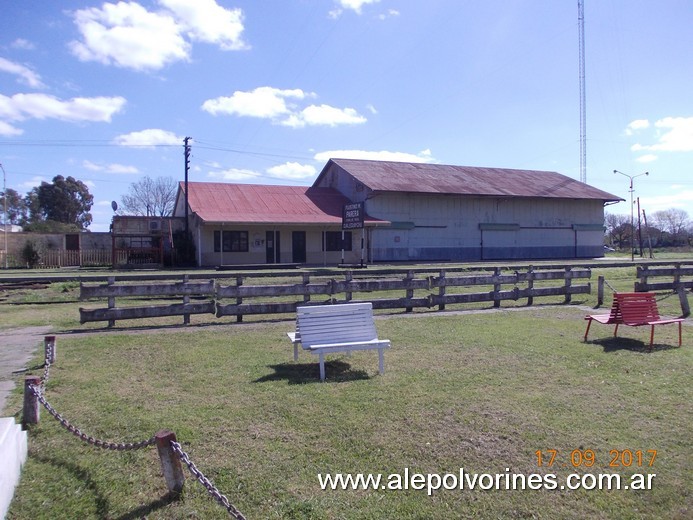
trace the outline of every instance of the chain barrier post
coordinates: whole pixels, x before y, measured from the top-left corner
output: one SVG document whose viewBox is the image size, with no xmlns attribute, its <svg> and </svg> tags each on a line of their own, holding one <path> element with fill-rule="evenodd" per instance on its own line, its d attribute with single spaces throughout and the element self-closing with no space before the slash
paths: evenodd
<svg viewBox="0 0 693 520">
<path fill-rule="evenodd" d="M 44 339 L 45 359 L 48 364 L 54 364 L 56 359 L 56 351 L 57 349 L 56 336 L 53 335 L 49 336 L 45 336 Z"/>
<path fill-rule="evenodd" d="M 176 441 L 175 433 L 168 430 L 161 430 L 155 434 L 157 450 L 160 458 L 162 470 L 168 488 L 170 493 L 178 494 L 182 491 L 185 479 L 182 469 L 181 462 L 179 457 L 172 448 L 171 443 Z"/>
<path fill-rule="evenodd" d="M 38 376 L 25 376 L 24 393 L 23 411 L 22 426 L 25 431 L 28 424 L 38 424 L 40 416 L 40 409 L 38 397 L 36 389 L 38 389 L 41 383 L 41 378 Z"/>
<path fill-rule="evenodd" d="M 602 306 L 604 302 L 604 292 L 605 278 L 603 275 L 599 275 L 601 276 L 598 276 L 598 300 L 597 304 L 598 306 Z"/>
</svg>

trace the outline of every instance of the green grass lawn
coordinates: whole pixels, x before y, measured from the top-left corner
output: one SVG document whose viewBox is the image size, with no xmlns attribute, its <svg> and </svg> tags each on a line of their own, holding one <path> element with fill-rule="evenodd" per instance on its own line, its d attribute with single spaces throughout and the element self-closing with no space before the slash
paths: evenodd
<svg viewBox="0 0 693 520">
<path fill-rule="evenodd" d="M 647 353 L 648 330 L 622 327 L 616 340 L 610 327 L 593 324 L 589 343 L 583 343 L 585 309 L 594 305 L 595 295 L 573 299 L 576 305 L 461 312 L 380 315 L 376 323 L 380 337 L 393 341 L 385 356 L 385 375 L 377 375 L 377 354 L 367 351 L 329 358 L 326 383 L 319 383 L 317 359 L 303 352 L 296 363 L 285 332 L 293 327 L 292 321 L 273 321 L 93 333 L 58 337 L 58 363 L 52 368 L 46 396 L 57 410 L 89 435 L 122 443 L 146 439 L 162 428 L 173 430 L 193 461 L 249 519 L 316 519 L 585 518 L 682 519 L 691 517 L 692 393 L 689 381 L 693 356 L 690 326 L 684 324 L 684 346 L 678 349 L 675 327 L 658 327 L 654 352 Z M 224 518 L 226 513 L 189 474 L 182 497 L 169 499 L 154 447 L 130 453 L 105 451 L 81 443 L 42 410 L 42 422 L 29 430 L 30 453 L 8 519 Z M 406 468 L 412 473 L 481 473 L 556 474 L 560 482 L 571 473 L 617 473 L 626 478 L 635 473 L 656 473 L 651 490 L 438 490 L 429 497 L 425 490 L 320 490 L 317 474 L 331 472 L 403 474 Z M 642 465 L 609 467 L 613 449 L 645 453 Z M 595 454 L 595 466 L 572 468 L 570 454 L 575 450 Z M 558 450 L 554 466 L 538 466 L 536 451 Z M 4 412 L 19 415 L 22 394 L 17 389 Z M 80 328 L 61 309 L 54 321 L 67 329 Z M 661 300 L 676 315 L 677 297 Z M 621 282 L 616 271 L 607 280 L 632 286 L 632 277 Z M 654 465 L 649 468 L 647 450 L 658 450 Z"/>
</svg>

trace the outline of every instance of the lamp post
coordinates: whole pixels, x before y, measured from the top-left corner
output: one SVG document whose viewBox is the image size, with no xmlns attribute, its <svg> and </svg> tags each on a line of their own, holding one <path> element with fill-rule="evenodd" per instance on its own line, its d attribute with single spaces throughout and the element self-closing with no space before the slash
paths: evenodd
<svg viewBox="0 0 693 520">
<path fill-rule="evenodd" d="M 635 236 L 634 229 L 633 198 L 634 188 L 634 179 L 640 176 L 645 175 L 649 175 L 649 172 L 645 172 L 640 174 L 634 175 L 629 175 L 617 170 L 613 170 L 614 175 L 617 173 L 625 176 L 629 178 L 630 182 L 629 188 L 630 196 L 631 222 L 631 261 L 634 261 L 634 238 Z"/>
</svg>

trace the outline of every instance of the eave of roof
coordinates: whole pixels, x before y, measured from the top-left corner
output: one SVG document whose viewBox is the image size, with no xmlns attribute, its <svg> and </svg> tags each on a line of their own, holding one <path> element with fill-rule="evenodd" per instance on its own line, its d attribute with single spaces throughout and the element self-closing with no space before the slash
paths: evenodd
<svg viewBox="0 0 693 520">
<path fill-rule="evenodd" d="M 316 182 L 330 169 L 332 163 L 343 169 L 365 186 L 374 192 L 395 192 L 445 194 L 475 196 L 580 199 L 594 199 L 612 203 L 624 199 L 556 172 L 546 171 L 460 166 L 423 163 L 405 163 L 401 162 L 343 159 L 330 159 Z"/>
<path fill-rule="evenodd" d="M 188 202 L 191 210 L 205 223 L 266 224 L 337 225 L 341 226 L 343 206 L 351 202 L 338 191 L 331 188 L 320 188 L 301 186 L 284 186 L 241 184 L 189 182 Z M 366 216 L 365 225 L 387 224 L 389 222 Z M 184 194 L 185 182 L 180 182 L 180 190 Z"/>
</svg>

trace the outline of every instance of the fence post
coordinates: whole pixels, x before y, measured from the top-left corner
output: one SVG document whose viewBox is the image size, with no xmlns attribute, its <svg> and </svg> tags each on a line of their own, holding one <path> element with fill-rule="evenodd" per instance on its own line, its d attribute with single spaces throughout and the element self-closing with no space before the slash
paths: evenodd
<svg viewBox="0 0 693 520">
<path fill-rule="evenodd" d="M 565 268 L 565 296 L 564 303 L 567 304 L 571 303 L 572 296 L 570 292 L 570 288 L 572 284 L 572 276 L 571 269 L 573 269 L 569 266 Z"/>
<path fill-rule="evenodd" d="M 501 301 L 500 298 L 501 285 L 497 279 L 500 275 L 500 268 L 495 266 L 494 270 L 494 274 L 493 297 L 493 304 L 494 308 L 500 308 Z"/>
<path fill-rule="evenodd" d="M 179 457 L 171 446 L 171 442 L 177 442 L 175 433 L 168 430 L 161 430 L 155 434 L 156 444 L 161 463 L 162 471 L 168 488 L 170 493 L 178 494 L 182 491 L 185 479 Z"/>
<path fill-rule="evenodd" d="M 405 278 L 405 281 L 407 281 L 411 284 L 413 280 L 414 276 L 414 271 L 409 269 Z M 409 287 L 406 291 L 406 298 L 409 300 L 413 299 L 414 295 L 414 290 L 410 288 Z M 413 307 L 409 306 L 405 307 L 405 312 L 409 313 L 413 311 Z"/>
<path fill-rule="evenodd" d="M 22 425 L 25 430 L 27 424 L 38 424 L 40 416 L 40 404 L 37 395 L 33 392 L 31 387 L 39 387 L 42 379 L 38 376 L 26 376 L 25 378 L 24 391 L 23 412 Z"/>
<path fill-rule="evenodd" d="M 49 336 L 44 336 L 44 342 L 45 360 L 50 364 L 54 364 L 57 356 L 57 346 L 56 337 L 53 335 Z"/>
<path fill-rule="evenodd" d="M 446 292 L 446 283 L 445 279 L 446 275 L 446 270 L 440 270 L 439 283 L 439 294 L 440 300 L 439 307 L 439 311 L 445 311 L 445 299 L 444 299 Z"/>
<path fill-rule="evenodd" d="M 599 275 L 601 276 L 598 276 L 598 296 L 597 294 L 598 300 L 597 305 L 602 307 L 604 300 L 604 292 L 605 278 L 603 275 Z"/>
<path fill-rule="evenodd" d="M 113 296 L 109 296 L 108 299 L 108 308 L 110 309 L 115 308 L 115 297 Z M 115 284 L 115 277 L 113 276 L 109 276 L 108 279 L 108 285 L 111 286 Z M 108 322 L 108 327 L 111 328 L 115 326 L 115 320 L 111 318 Z"/>
<path fill-rule="evenodd" d="M 690 316 L 690 308 L 685 288 L 684 286 L 679 284 L 676 288 L 676 292 L 678 293 L 682 311 L 682 317 L 686 318 Z"/>
<path fill-rule="evenodd" d="M 237 276 L 236 279 L 236 286 L 240 288 L 243 284 L 243 277 L 241 276 Z M 237 322 L 239 323 L 243 321 L 243 315 L 239 313 L 236 317 Z M 240 306 L 243 300 L 239 295 L 236 300 L 237 305 Z"/>
<path fill-rule="evenodd" d="M 353 271 L 349 270 L 345 272 L 345 276 L 346 286 L 349 287 L 350 283 L 353 279 Z M 352 291 L 346 289 L 345 294 L 345 300 L 348 302 L 352 300 L 353 295 Z"/>
<path fill-rule="evenodd" d="M 183 316 L 184 319 L 183 322 L 184 325 L 189 325 L 190 323 L 190 314 L 186 312 Z M 185 305 L 189 304 L 190 300 L 190 298 L 188 294 L 184 294 L 183 299 L 183 304 Z M 183 280 L 184 286 L 189 280 L 189 276 L 188 274 L 184 274 Z"/>
<path fill-rule="evenodd" d="M 636 275 L 640 280 L 639 284 L 636 280 L 634 291 L 637 292 L 647 292 L 648 290 L 647 286 L 648 278 L 648 266 L 647 265 L 643 266 L 637 266 L 636 271 Z"/>
<path fill-rule="evenodd" d="M 531 264 L 528 269 L 528 280 L 527 285 L 529 296 L 528 295 L 527 305 L 532 307 L 533 303 L 533 299 L 534 277 L 534 269 Z"/>
<path fill-rule="evenodd" d="M 305 292 L 304 293 L 303 298 L 303 302 L 305 303 L 310 302 L 310 294 L 308 291 L 308 286 L 310 282 L 310 274 L 308 273 L 303 273 L 302 278 L 303 283 Z"/>
</svg>

